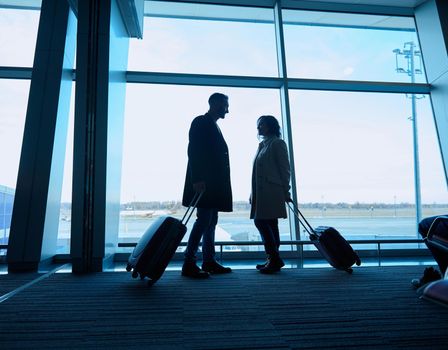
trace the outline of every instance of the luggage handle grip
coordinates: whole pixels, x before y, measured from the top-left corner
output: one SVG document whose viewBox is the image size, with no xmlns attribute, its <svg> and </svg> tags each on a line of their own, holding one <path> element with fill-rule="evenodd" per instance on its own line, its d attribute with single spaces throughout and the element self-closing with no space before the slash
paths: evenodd
<svg viewBox="0 0 448 350">
<path fill-rule="evenodd" d="M 187 209 L 184 215 L 181 220 L 181 222 L 186 226 L 197 205 L 204 192 L 205 191 L 200 191 L 202 192 L 195 192 L 190 204 Z M 183 222 L 186 217 L 187 217 L 187 218 L 184 224 Z M 188 217 L 187 216 L 188 213 Z"/>
<path fill-rule="evenodd" d="M 288 206 L 290 209 L 295 215 L 299 221 L 301 225 L 302 225 L 309 235 L 311 238 L 312 236 L 316 237 L 317 235 L 313 228 L 312 227 L 301 212 L 296 204 L 291 200 L 292 201 L 288 202 Z"/>
</svg>

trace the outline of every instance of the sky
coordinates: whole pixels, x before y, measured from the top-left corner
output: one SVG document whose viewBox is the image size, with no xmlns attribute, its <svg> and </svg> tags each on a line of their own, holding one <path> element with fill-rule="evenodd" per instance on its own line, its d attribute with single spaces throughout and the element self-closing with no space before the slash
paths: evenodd
<svg viewBox="0 0 448 350">
<path fill-rule="evenodd" d="M 326 92 L 290 90 L 294 161 L 297 174 L 299 201 L 304 202 L 413 202 L 414 198 L 411 115 L 410 100 L 404 94 Z M 188 130 L 193 117 L 207 112 L 207 97 L 216 90 L 230 97 L 230 113 L 219 124 L 229 146 L 234 200 L 247 200 L 250 194 L 250 177 L 253 157 L 258 145 L 256 121 L 260 115 L 271 114 L 281 119 L 280 95 L 277 89 L 256 89 L 138 84 L 127 84 L 122 173 L 121 201 L 181 200 L 187 160 L 186 152 Z M 278 77 L 274 25 L 267 23 L 218 22 L 155 18 L 145 18 L 143 40 L 131 39 L 128 70 Z M 288 76 L 304 78 L 391 81 L 407 82 L 410 77 L 395 72 L 395 56 L 392 51 L 409 41 L 418 42 L 415 33 L 410 32 L 311 27 L 289 25 L 284 28 Z M 29 84 L 29 81 L 0 81 L 0 155 L 3 164 L 0 176 L 0 184 L 15 188 Z M 448 203 L 448 197 L 437 143 L 429 97 L 418 99 L 417 106 L 421 172 L 421 190 L 423 203 Z M 14 11 L 1 9 L 0 14 L 0 30 L 16 35 L 0 37 L 0 66 L 31 66 L 38 20 L 38 12 L 21 11 L 20 16 L 12 15 Z M 71 167 L 73 107 L 67 145 L 62 202 L 71 201 Z M 424 75 L 419 75 L 417 81 L 424 81 Z"/>
</svg>

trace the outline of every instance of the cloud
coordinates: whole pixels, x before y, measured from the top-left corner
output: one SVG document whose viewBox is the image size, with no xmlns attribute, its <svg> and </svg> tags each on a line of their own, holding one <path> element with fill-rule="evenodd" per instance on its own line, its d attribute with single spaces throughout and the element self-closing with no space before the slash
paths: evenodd
<svg viewBox="0 0 448 350">
<path fill-rule="evenodd" d="M 346 67 L 343 71 L 343 75 L 345 76 L 349 76 L 353 74 L 354 70 L 354 68 L 349 66 L 350 67 Z"/>
</svg>

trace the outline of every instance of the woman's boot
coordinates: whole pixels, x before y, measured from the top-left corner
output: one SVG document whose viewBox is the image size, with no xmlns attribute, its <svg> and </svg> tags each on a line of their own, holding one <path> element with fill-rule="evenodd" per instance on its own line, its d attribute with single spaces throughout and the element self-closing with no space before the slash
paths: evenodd
<svg viewBox="0 0 448 350">
<path fill-rule="evenodd" d="M 280 271 L 281 268 L 285 265 L 283 261 L 280 257 L 279 255 L 271 255 L 271 256 L 267 264 L 259 270 L 262 273 L 267 274 L 271 274 Z"/>
</svg>

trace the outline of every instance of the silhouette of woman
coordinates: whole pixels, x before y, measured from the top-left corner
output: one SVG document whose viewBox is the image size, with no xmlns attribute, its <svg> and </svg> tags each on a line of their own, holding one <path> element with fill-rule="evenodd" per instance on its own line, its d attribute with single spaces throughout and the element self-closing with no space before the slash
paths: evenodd
<svg viewBox="0 0 448 350">
<path fill-rule="evenodd" d="M 286 144 L 280 137 L 280 127 L 279 123 L 275 117 L 268 115 L 264 115 L 259 118 L 257 122 L 258 135 L 262 140 L 259 145 L 253 164 L 252 179 L 252 190 L 250 199 L 251 205 L 251 212 L 250 217 L 259 231 L 262 238 L 267 256 L 267 261 L 263 264 L 257 265 L 257 269 L 262 273 L 269 274 L 277 272 L 285 265 L 279 254 L 280 238 L 278 223 L 278 218 L 287 218 L 286 208 L 285 203 L 291 201 L 290 190 L 290 166 Z"/>
</svg>

